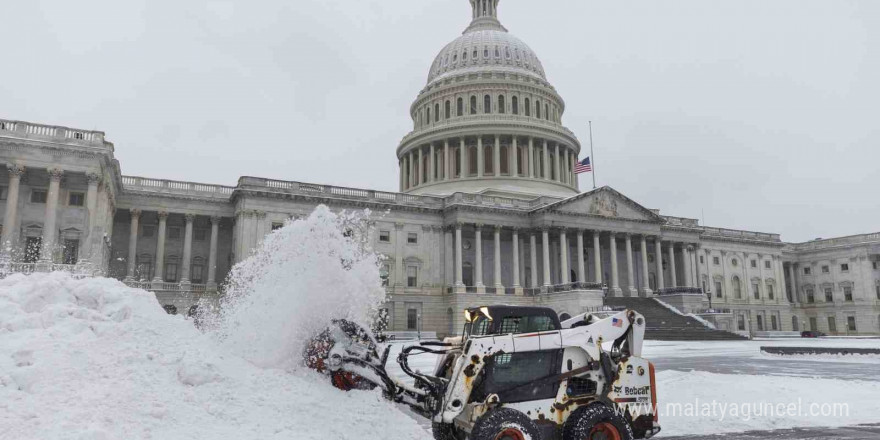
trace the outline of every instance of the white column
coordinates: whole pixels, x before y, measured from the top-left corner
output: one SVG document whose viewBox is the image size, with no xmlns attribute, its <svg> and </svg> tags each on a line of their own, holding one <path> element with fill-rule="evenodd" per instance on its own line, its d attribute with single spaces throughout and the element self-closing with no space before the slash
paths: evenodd
<svg viewBox="0 0 880 440">
<path fill-rule="evenodd" d="M 670 241 L 669 246 L 669 257 L 670 279 L 670 287 L 678 287 L 677 278 L 675 256 L 675 243 Z"/>
<path fill-rule="evenodd" d="M 426 178 L 424 175 L 425 173 L 424 158 L 423 151 L 422 147 L 418 147 L 418 160 L 417 164 L 418 168 L 417 176 L 418 174 L 418 180 L 417 185 L 421 185 L 428 180 Z"/>
<path fill-rule="evenodd" d="M 683 245 L 682 248 L 684 268 L 684 275 L 685 279 L 684 283 L 684 287 L 692 287 L 692 281 L 691 254 L 691 250 L 692 248 L 688 245 Z M 746 266 L 745 260 L 743 266 Z"/>
<path fill-rule="evenodd" d="M 544 179 L 549 180 L 551 179 L 550 166 L 550 154 L 548 146 L 548 142 L 544 139 L 543 145 L 544 167 L 543 165 Z"/>
<path fill-rule="evenodd" d="M 635 285 L 634 274 L 634 260 L 632 250 L 632 241 L 631 234 L 626 233 L 625 236 L 625 248 L 627 264 L 627 269 L 628 291 L 629 296 L 637 296 L 637 290 Z"/>
<path fill-rule="evenodd" d="M 152 281 L 158 283 L 163 281 L 166 237 L 167 222 L 168 212 L 162 211 L 158 212 L 159 223 L 157 234 L 156 266 L 154 270 L 155 275 Z"/>
<path fill-rule="evenodd" d="M 192 254 L 193 223 L 196 215 L 190 214 L 185 214 L 185 228 L 184 245 L 182 267 L 182 273 L 180 281 L 181 284 L 190 284 L 190 270 Z"/>
<path fill-rule="evenodd" d="M 501 278 L 501 226 L 496 225 L 494 228 L 493 245 L 494 243 L 494 264 L 493 275 L 494 287 L 497 289 L 495 294 L 504 294 L 504 287 Z"/>
<path fill-rule="evenodd" d="M 593 238 L 594 258 L 595 282 L 600 284 L 603 282 L 603 278 L 601 262 L 601 254 L 600 235 L 599 231 L 593 231 Z"/>
<path fill-rule="evenodd" d="M 641 296 L 645 297 L 651 295 L 651 292 L 649 280 L 649 273 L 648 262 L 647 247 L 646 236 L 642 235 L 640 241 L 641 260 L 642 276 L 642 292 Z"/>
<path fill-rule="evenodd" d="M 530 248 L 530 262 L 531 282 L 529 287 L 533 288 L 537 288 L 539 285 L 538 281 L 537 258 L 537 243 L 536 236 L 534 232 L 529 232 Z"/>
<path fill-rule="evenodd" d="M 535 167 L 534 154 L 534 140 L 531 136 L 528 139 L 528 158 L 527 162 L 528 166 L 528 170 L 527 173 L 529 178 L 534 178 L 536 173 Z"/>
<path fill-rule="evenodd" d="M 582 283 L 586 281 L 585 277 L 586 277 L 585 267 L 584 248 L 583 230 L 578 229 L 576 234 L 577 254 L 577 262 L 578 266 L 577 271 L 578 277 L 578 281 Z"/>
<path fill-rule="evenodd" d="M 42 247 L 41 260 L 45 262 L 52 262 L 56 239 L 57 208 L 60 194 L 60 183 L 63 176 L 63 170 L 55 168 L 48 169 L 49 179 L 49 187 L 47 195 L 42 242 Z"/>
<path fill-rule="evenodd" d="M 485 168 L 484 158 L 482 137 L 478 137 L 477 150 L 477 177 L 483 177 Z"/>
<path fill-rule="evenodd" d="M 464 287 L 463 279 L 462 244 L 462 224 L 458 222 L 455 226 L 455 242 L 454 244 L 455 248 L 454 252 L 455 263 L 455 286 L 459 288 Z"/>
<path fill-rule="evenodd" d="M 699 288 L 703 288 L 702 281 L 703 278 L 702 273 L 702 268 L 700 263 L 699 256 L 702 252 L 702 251 L 698 245 L 695 249 L 694 256 L 693 255 L 695 270 L 696 268 L 695 282 L 695 286 Z"/>
<path fill-rule="evenodd" d="M 2 254 L 9 256 L 18 240 L 18 200 L 19 196 L 20 180 L 25 171 L 25 167 L 15 164 L 8 164 L 7 167 L 9 175 L 9 179 L 6 204 L 2 234 Z"/>
<path fill-rule="evenodd" d="M 464 178 L 468 175 L 469 169 L 469 165 L 467 161 L 467 155 L 465 139 L 463 136 L 460 140 L 460 148 L 459 152 L 460 158 L 460 173 L 459 178 Z"/>
<path fill-rule="evenodd" d="M 612 232 L 609 235 L 609 240 L 611 264 L 611 278 L 610 288 L 614 296 L 619 296 L 622 292 L 619 286 L 619 277 L 616 242 L 616 234 Z"/>
<path fill-rule="evenodd" d="M 789 266 L 787 271 L 791 286 L 791 298 L 793 303 L 799 303 L 800 301 L 797 292 L 794 275 L 794 262 L 790 262 Z M 785 290 L 785 294 L 788 295 L 788 289 L 787 285 L 784 285 L 783 288 Z"/>
<path fill-rule="evenodd" d="M 492 165 L 493 175 L 497 177 L 501 175 L 500 164 L 500 136 L 495 134 L 495 140 L 493 152 L 493 167 Z"/>
<path fill-rule="evenodd" d="M 570 262 L 569 255 L 569 249 L 566 230 L 565 228 L 560 228 L 560 244 L 561 272 L 562 276 L 560 279 L 560 284 L 566 284 L 570 283 L 570 273 L 569 266 Z"/>
<path fill-rule="evenodd" d="M 483 269 L 482 246 L 482 224 L 475 225 L 475 260 L 476 258 L 475 266 L 475 285 L 479 288 L 485 287 L 483 277 Z"/>
<path fill-rule="evenodd" d="M 453 167 L 452 166 L 452 159 L 450 153 L 449 139 L 445 139 L 444 142 L 444 180 L 448 181 L 451 179 Z"/>
<path fill-rule="evenodd" d="M 513 287 L 518 290 L 521 286 L 520 277 L 520 259 L 519 238 L 518 229 L 514 227 L 512 234 L 513 268 Z"/>
<path fill-rule="evenodd" d="M 433 183 L 435 180 L 436 165 L 435 163 L 436 159 L 435 154 L 435 147 L 433 141 L 429 148 L 428 166 L 428 170 L 427 179 L 428 183 Z"/>
<path fill-rule="evenodd" d="M 656 287 L 658 294 L 661 289 L 665 288 L 664 281 L 664 274 L 662 260 L 663 260 L 662 245 L 662 241 L 659 236 L 655 238 L 655 245 L 656 283 Z"/>
<path fill-rule="evenodd" d="M 97 219 L 98 185 L 100 181 L 100 175 L 96 173 L 87 173 L 86 175 L 88 186 L 86 197 L 86 204 L 88 216 L 87 229 L 82 242 L 82 251 L 78 258 L 79 260 L 86 259 L 90 260 L 92 256 L 93 241 L 97 238 L 94 233 L 95 224 Z"/>
<path fill-rule="evenodd" d="M 210 216 L 211 229 L 210 244 L 208 268 L 208 276 L 207 285 L 210 290 L 216 290 L 217 284 L 216 276 L 219 228 L 221 217 L 217 216 Z"/>
<path fill-rule="evenodd" d="M 543 286 L 551 286 L 550 256 L 549 245 L 549 231 L 546 227 L 542 229 L 542 241 L 543 263 Z"/>
<path fill-rule="evenodd" d="M 126 279 L 127 281 L 131 281 L 135 280 L 136 259 L 137 251 L 137 237 L 139 225 L 139 219 L 142 211 L 138 209 L 133 209 L 129 211 L 131 216 L 128 256 L 128 269 Z"/>
<path fill-rule="evenodd" d="M 518 176 L 519 161 L 518 148 L 518 137 L 513 135 L 512 140 L 512 145 L 509 152 L 510 154 L 511 160 L 509 160 L 509 174 L 512 176 Z"/>
</svg>

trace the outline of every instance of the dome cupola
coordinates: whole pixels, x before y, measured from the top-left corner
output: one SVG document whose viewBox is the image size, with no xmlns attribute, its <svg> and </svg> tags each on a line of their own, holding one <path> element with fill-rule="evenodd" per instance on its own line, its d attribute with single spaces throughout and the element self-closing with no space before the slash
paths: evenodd
<svg viewBox="0 0 880 440">
<path fill-rule="evenodd" d="M 581 147 L 573 133 L 560 123 L 565 103 L 547 80 L 543 66 L 534 51 L 522 41 L 508 32 L 498 19 L 499 0 L 469 0 L 472 10 L 471 22 L 461 35 L 443 48 L 432 63 L 426 85 L 410 109 L 415 129 L 404 138 L 397 150 L 400 167 L 400 191 L 418 194 L 447 195 L 454 193 L 495 193 L 528 198 L 543 195 L 566 197 L 578 193 L 577 178 L 573 171 Z"/>
</svg>

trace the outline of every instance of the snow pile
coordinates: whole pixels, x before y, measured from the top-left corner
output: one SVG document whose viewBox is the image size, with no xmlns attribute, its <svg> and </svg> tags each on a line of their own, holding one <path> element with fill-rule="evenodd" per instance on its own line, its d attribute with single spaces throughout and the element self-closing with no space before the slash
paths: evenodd
<svg viewBox="0 0 880 440">
<path fill-rule="evenodd" d="M 327 378 L 305 369 L 264 368 L 266 364 L 292 365 L 285 338 L 297 336 L 329 313 L 319 310 L 334 304 L 333 312 L 364 318 L 370 305 L 347 308 L 333 301 L 354 295 L 356 300 L 375 300 L 373 285 L 379 285 L 374 262 L 351 240 L 346 242 L 328 231 L 339 226 L 341 220 L 322 210 L 308 220 L 287 226 L 291 229 L 272 236 L 313 247 L 278 256 L 256 256 L 260 261 L 291 266 L 287 277 L 274 269 L 252 272 L 251 286 L 259 287 L 254 297 L 236 296 L 239 307 L 221 321 L 224 338 L 220 343 L 216 334 L 204 334 L 182 317 L 166 315 L 152 293 L 127 287 L 117 281 L 106 279 L 76 280 L 62 273 L 11 276 L 0 281 L 0 439 L 68 439 L 81 440 L 128 439 L 352 439 L 356 438 L 421 439 L 431 438 L 424 429 L 375 392 L 342 393 L 330 387 Z M 271 283 L 286 283 L 286 291 L 296 298 L 270 298 Z M 303 236 L 313 233 L 323 234 L 324 246 Z M 283 243 L 275 242 L 263 249 L 283 253 Z M 357 279 L 367 287 L 347 291 Z M 298 269 L 298 263 L 314 274 L 309 276 Z M 242 348 L 248 341 L 255 345 L 250 351 Z"/>
<path fill-rule="evenodd" d="M 303 342 L 326 327 L 334 319 L 348 319 L 368 328 L 371 317 L 386 296 L 381 283 L 378 257 L 370 248 L 369 212 L 335 214 L 322 204 L 305 220 L 290 222 L 284 227 L 267 236 L 256 253 L 233 269 L 220 317 L 209 324 L 225 346 L 254 363 L 267 367 L 294 368 L 300 364 Z"/>
</svg>

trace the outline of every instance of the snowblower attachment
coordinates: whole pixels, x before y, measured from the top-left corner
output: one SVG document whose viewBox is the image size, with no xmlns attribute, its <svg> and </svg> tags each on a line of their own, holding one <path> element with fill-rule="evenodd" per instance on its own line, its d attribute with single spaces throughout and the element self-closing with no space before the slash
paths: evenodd
<svg viewBox="0 0 880 440">
<path fill-rule="evenodd" d="M 485 440 L 509 437 L 542 440 L 578 438 L 602 438 L 621 439 L 650 438 L 659 432 L 654 365 L 641 357 L 645 325 L 644 316 L 629 310 L 605 316 L 586 313 L 562 322 L 551 309 L 539 307 L 488 306 L 468 309 L 462 336 L 439 341 L 414 342 L 403 347 L 396 361 L 408 378 L 391 375 L 386 368 L 391 346 L 380 344 L 370 332 L 348 321 L 336 321 L 309 344 L 305 354 L 309 366 L 330 375 L 335 386 L 344 390 L 381 388 L 388 399 L 410 406 L 414 411 L 431 420 L 435 440 Z M 413 370 L 409 364 L 410 356 L 430 353 L 438 357 L 431 374 Z"/>
</svg>

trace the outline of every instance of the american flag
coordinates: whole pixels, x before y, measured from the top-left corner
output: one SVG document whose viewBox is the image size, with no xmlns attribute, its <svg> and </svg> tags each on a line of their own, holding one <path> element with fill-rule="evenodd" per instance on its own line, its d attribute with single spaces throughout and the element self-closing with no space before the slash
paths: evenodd
<svg viewBox="0 0 880 440">
<path fill-rule="evenodd" d="M 613 318 L 612 322 L 612 326 L 617 327 L 622 327 L 623 323 L 623 321 L 617 318 Z"/>
<path fill-rule="evenodd" d="M 589 156 L 587 158 L 577 163 L 575 167 L 575 173 L 580 174 L 590 172 L 592 172 L 592 167 Z"/>
</svg>

